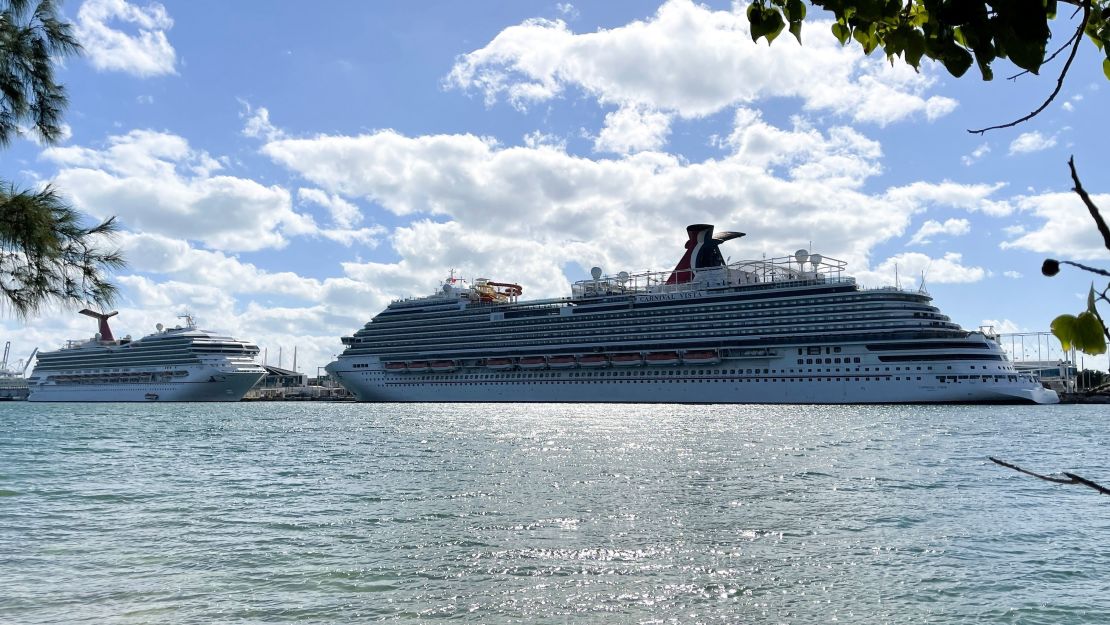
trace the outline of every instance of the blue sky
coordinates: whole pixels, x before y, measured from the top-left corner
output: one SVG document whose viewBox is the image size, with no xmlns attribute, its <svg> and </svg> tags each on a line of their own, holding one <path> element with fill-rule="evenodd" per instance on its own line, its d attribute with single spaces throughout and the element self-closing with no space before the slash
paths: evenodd
<svg viewBox="0 0 1110 625">
<path fill-rule="evenodd" d="M 941 309 L 969 329 L 989 321 L 1005 331 L 1044 330 L 1055 314 L 1080 311 L 1089 279 L 1073 273 L 1050 280 L 1038 274 L 1045 255 L 1105 261 L 1097 232 L 1070 188 L 1066 160 L 1073 154 L 1095 199 L 1110 207 L 1105 186 L 1108 88 L 1093 47 L 1085 44 L 1060 97 L 1044 114 L 1019 127 L 974 136 L 965 130 L 1008 121 L 1030 111 L 1053 89 L 1055 68 L 1010 82 L 1004 61 L 989 84 L 970 74 L 958 80 L 928 65 L 921 72 L 836 45 L 817 11 L 803 31 L 804 47 L 784 35 L 771 47 L 750 42 L 741 5 L 724 2 L 427 2 L 231 3 L 72 0 L 63 6 L 87 49 L 59 72 L 70 94 L 69 139 L 49 149 L 24 139 L 0 154 L 3 176 L 28 186 L 53 182 L 90 216 L 118 215 L 124 231 L 117 241 L 131 263 L 121 274 L 116 333 L 140 336 L 189 308 L 205 327 L 258 341 L 272 362 L 298 347 L 298 368 L 313 373 L 340 350 L 339 336 L 352 333 L 393 298 L 430 293 L 449 270 L 524 284 L 526 297 L 561 296 L 595 264 L 610 272 L 670 268 L 680 255 L 686 223 L 706 222 L 749 233 L 726 247 L 732 259 L 781 256 L 803 247 L 849 262 L 849 272 L 869 287 L 893 284 L 896 265 L 903 286 L 914 287 L 921 274 Z M 2 320 L 16 357 L 91 334 L 94 326 L 69 310 L 50 310 L 36 320 Z"/>
</svg>

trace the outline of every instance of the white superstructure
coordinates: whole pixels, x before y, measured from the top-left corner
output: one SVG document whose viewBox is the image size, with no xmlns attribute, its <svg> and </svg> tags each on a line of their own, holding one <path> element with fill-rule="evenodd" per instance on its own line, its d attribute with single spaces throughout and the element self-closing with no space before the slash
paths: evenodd
<svg viewBox="0 0 1110 625">
<path fill-rule="evenodd" d="M 93 402 L 238 401 L 266 372 L 254 360 L 259 350 L 255 345 L 196 328 L 189 315 L 184 315 L 185 325 L 166 329 L 159 324 L 157 332 L 134 341 L 127 337 L 117 340 L 113 337 L 107 321 L 115 312 L 103 314 L 83 309 L 82 313 L 99 319 L 101 332 L 88 341 L 70 341 L 64 349 L 39 354 L 37 364 L 27 381 L 30 389 L 29 401 L 72 401 Z"/>
<path fill-rule="evenodd" d="M 342 338 L 347 349 L 326 369 L 361 401 L 760 403 L 1059 402 L 1056 393 L 1043 387 L 1033 376 L 1017 371 L 993 337 L 963 330 L 936 309 L 927 293 L 890 288 L 867 290 L 843 275 L 844 263 L 800 250 L 794 256 L 726 264 L 716 246 L 740 233 L 713 234 L 712 225 L 690 225 L 685 255 L 673 272 L 605 276 L 595 267 L 591 279 L 575 283 L 570 298 L 519 301 L 520 286 L 480 279 L 471 285 L 451 277 L 435 295 L 394 302 L 352 336 Z"/>
</svg>

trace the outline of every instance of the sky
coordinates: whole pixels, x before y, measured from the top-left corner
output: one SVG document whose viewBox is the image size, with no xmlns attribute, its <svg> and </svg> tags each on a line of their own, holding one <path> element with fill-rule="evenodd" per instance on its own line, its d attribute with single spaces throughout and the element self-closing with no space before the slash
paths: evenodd
<svg viewBox="0 0 1110 625">
<path fill-rule="evenodd" d="M 608 273 L 671 269 L 681 255 L 687 223 L 707 223 L 748 234 L 721 247 L 730 260 L 783 256 L 802 248 L 844 261 L 862 286 L 925 287 L 942 311 L 969 330 L 987 323 L 1004 332 L 1044 332 L 1055 315 L 1082 311 L 1090 278 L 1071 270 L 1047 279 L 1038 270 L 1046 255 L 1104 264 L 1108 254 L 1072 187 L 1066 162 L 1072 154 L 1093 198 L 1108 208 L 1110 82 L 1102 75 L 1098 52 L 1085 42 L 1061 93 L 1043 114 L 1015 128 L 974 135 L 967 130 L 1007 122 L 1033 110 L 1053 90 L 1059 60 L 1041 73 L 1007 80 L 1017 70 L 1000 60 L 994 82 L 982 82 L 974 68 L 959 80 L 926 61 L 920 71 L 835 43 L 826 14 L 812 8 L 800 45 L 786 33 L 771 45 L 751 41 L 742 2 L 573 2 L 334 1 L 315 4 L 256 0 L 167 2 L 70 0 L 62 5 L 86 51 L 57 70 L 70 96 L 65 141 L 46 147 L 28 135 L 0 153 L 0 176 L 28 188 L 52 183 L 93 220 L 117 216 L 127 267 L 113 277 L 121 290 L 114 332 L 139 338 L 188 310 L 202 327 L 259 343 L 269 364 L 281 364 L 314 375 L 341 351 L 340 336 L 350 335 L 394 299 L 431 294 L 449 273 L 523 284 L 525 298 L 561 297 L 596 264 Z M 44 351 L 95 333 L 95 322 L 57 305 L 28 320 L 0 318 L 15 363 L 36 347 Z"/>
</svg>

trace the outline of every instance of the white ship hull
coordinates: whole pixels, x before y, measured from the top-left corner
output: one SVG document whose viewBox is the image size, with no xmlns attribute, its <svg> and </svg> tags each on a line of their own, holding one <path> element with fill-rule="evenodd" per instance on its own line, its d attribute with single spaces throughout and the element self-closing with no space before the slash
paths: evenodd
<svg viewBox="0 0 1110 625">
<path fill-rule="evenodd" d="M 34 402 L 232 402 L 241 400 L 245 393 L 263 377 L 264 373 L 250 372 L 225 372 L 212 367 L 193 368 L 184 379 L 165 382 L 135 383 L 50 383 L 31 386 L 29 400 Z"/>
<path fill-rule="evenodd" d="M 701 367 L 645 367 L 598 371 L 525 371 L 503 374 L 478 369 L 420 379 L 419 374 L 385 372 L 373 359 L 341 358 L 327 367 L 359 401 L 372 402 L 603 402 L 626 403 L 798 403 L 823 404 L 948 403 L 981 403 L 985 402 L 1050 404 L 1059 402 L 1056 393 L 1025 377 L 969 369 L 967 363 L 932 363 L 933 370 L 902 367 L 897 371 L 847 371 L 848 367 L 831 367 L 810 373 L 772 362 L 758 364 L 759 373 L 744 373 L 755 368 L 754 363 L 735 364 L 725 363 Z M 956 380 L 940 382 L 938 376 Z"/>
</svg>

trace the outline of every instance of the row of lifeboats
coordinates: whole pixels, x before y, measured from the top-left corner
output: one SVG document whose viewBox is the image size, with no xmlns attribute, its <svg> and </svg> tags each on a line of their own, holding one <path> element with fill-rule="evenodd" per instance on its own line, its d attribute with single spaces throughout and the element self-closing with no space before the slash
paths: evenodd
<svg viewBox="0 0 1110 625">
<path fill-rule="evenodd" d="M 494 371 L 588 368 L 651 366 L 701 365 L 712 365 L 721 362 L 720 354 L 715 350 L 691 350 L 680 353 L 675 351 L 640 353 L 589 354 L 579 356 L 567 355 L 488 358 L 478 365 Z M 418 373 L 428 372 L 447 373 L 455 371 L 459 368 L 459 363 L 453 360 L 432 360 L 428 361 L 387 362 L 384 366 L 386 371 Z"/>
</svg>

